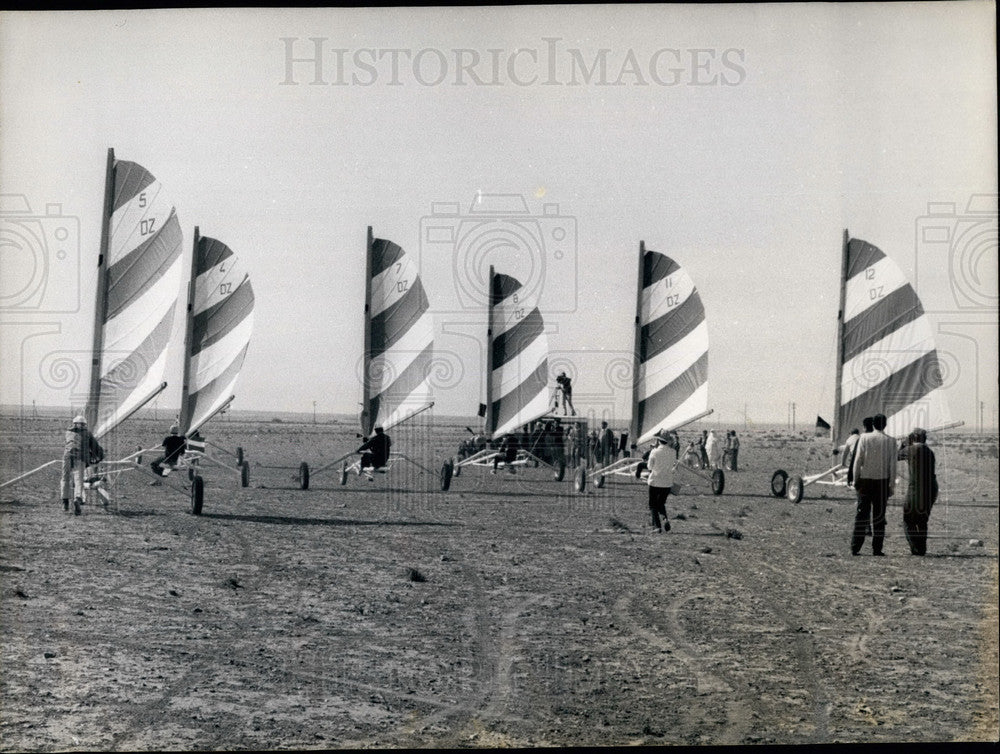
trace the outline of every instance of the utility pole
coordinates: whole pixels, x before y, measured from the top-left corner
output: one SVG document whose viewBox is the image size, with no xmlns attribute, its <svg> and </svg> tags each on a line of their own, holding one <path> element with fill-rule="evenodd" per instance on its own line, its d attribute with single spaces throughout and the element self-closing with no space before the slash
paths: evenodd
<svg viewBox="0 0 1000 754">
<path fill-rule="evenodd" d="M 795 431 L 796 429 L 796 406 L 795 402 L 792 402 L 791 407 L 792 415 L 791 413 L 792 419 L 792 430 Z"/>
<path fill-rule="evenodd" d="M 984 431 L 984 401 L 979 401 L 979 426 L 978 430 L 981 435 Z"/>
<path fill-rule="evenodd" d="M 312 401 L 313 411 L 313 424 L 317 424 L 316 411 L 316 400 Z"/>
</svg>

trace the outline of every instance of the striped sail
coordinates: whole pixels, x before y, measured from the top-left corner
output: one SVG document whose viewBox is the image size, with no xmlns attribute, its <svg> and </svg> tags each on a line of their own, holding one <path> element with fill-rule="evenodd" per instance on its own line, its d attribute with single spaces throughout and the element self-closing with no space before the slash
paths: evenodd
<svg viewBox="0 0 1000 754">
<path fill-rule="evenodd" d="M 637 365 L 634 393 L 635 406 L 633 431 L 637 444 L 645 443 L 660 429 L 671 430 L 706 413 L 708 405 L 708 334 L 704 308 L 699 294 L 689 274 L 669 257 L 654 251 L 643 251 L 641 263 L 639 299 L 637 307 Z"/>
<path fill-rule="evenodd" d="M 185 389 L 182 396 L 180 428 L 184 435 L 197 429 L 225 406 L 231 398 L 248 349 L 253 326 L 254 294 L 245 265 L 226 245 L 215 239 L 198 236 L 196 229 L 192 274 L 193 282 L 191 299 L 190 330 L 185 356 Z"/>
<path fill-rule="evenodd" d="M 547 413 L 549 406 L 547 385 L 548 381 L 548 345 L 542 317 L 537 304 L 537 294 L 525 292 L 520 282 L 506 274 L 491 274 L 489 358 L 490 362 L 487 430 L 492 438 L 516 431 L 522 426 Z"/>
<path fill-rule="evenodd" d="M 396 244 L 384 239 L 372 239 L 369 231 L 370 242 L 368 312 L 368 330 L 365 365 L 365 397 L 361 420 L 363 433 L 368 437 L 377 425 L 387 429 L 405 420 L 431 403 L 431 391 L 429 382 L 433 351 L 433 320 L 415 261 Z"/>
<path fill-rule="evenodd" d="M 862 419 L 882 412 L 888 419 L 886 433 L 896 437 L 905 437 L 916 427 L 931 429 L 950 423 L 950 417 L 942 386 L 942 377 L 931 326 L 916 293 L 895 263 L 876 247 L 860 239 L 851 239 L 847 242 L 842 340 L 840 346 L 841 380 L 835 443 L 842 444 L 853 427 L 862 428 Z"/>
<path fill-rule="evenodd" d="M 106 291 L 98 316 L 95 359 L 99 384 L 87 408 L 88 420 L 99 438 L 148 401 L 161 388 L 166 370 L 167 349 L 173 325 L 181 278 L 182 236 L 175 208 L 154 176 L 138 164 L 114 159 L 112 154 L 108 157 L 113 161 L 110 212 L 105 218 L 106 257 L 100 271 Z"/>
</svg>

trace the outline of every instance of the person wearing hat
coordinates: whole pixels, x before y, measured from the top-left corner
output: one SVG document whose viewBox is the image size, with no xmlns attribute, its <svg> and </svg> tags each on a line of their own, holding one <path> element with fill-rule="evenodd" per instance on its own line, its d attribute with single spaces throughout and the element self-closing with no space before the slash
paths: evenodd
<svg viewBox="0 0 1000 754">
<path fill-rule="evenodd" d="M 88 429 L 84 415 L 77 415 L 73 420 L 72 425 L 66 430 L 62 463 L 62 473 L 60 489 L 64 510 L 69 510 L 69 493 L 71 486 L 74 493 L 74 515 L 80 515 L 83 498 L 85 471 L 86 467 L 100 462 L 104 456 L 104 451 Z"/>
<path fill-rule="evenodd" d="M 913 555 L 922 556 L 926 554 L 929 515 L 938 495 L 938 486 L 935 467 L 936 462 L 934 453 L 926 444 L 927 437 L 924 429 L 916 428 L 909 434 L 907 443 L 902 446 L 896 460 L 906 460 L 908 467 L 909 477 L 906 495 L 903 505 L 903 516 L 906 539 Z"/>
<path fill-rule="evenodd" d="M 647 478 L 648 492 L 648 503 L 651 515 L 652 527 L 657 531 L 669 532 L 671 527 L 666 515 L 665 504 L 671 490 L 676 454 L 671 452 L 670 444 L 671 436 L 662 430 L 655 435 L 656 445 L 650 452 L 646 464 L 649 474 Z M 661 515 L 663 520 L 661 529 Z"/>
<path fill-rule="evenodd" d="M 153 461 L 150 465 L 154 473 L 161 477 L 166 476 L 165 466 L 172 469 L 176 466 L 181 456 L 187 449 L 187 445 L 185 437 L 179 434 L 179 428 L 177 424 L 172 424 L 169 430 L 169 435 L 165 437 L 162 443 L 164 450 L 164 455 Z"/>
<path fill-rule="evenodd" d="M 385 434 L 382 426 L 376 426 L 374 436 L 364 442 L 357 452 L 362 454 L 358 470 L 358 476 L 369 466 L 375 469 L 383 468 L 388 461 L 391 444 L 389 436 Z M 367 473 L 369 481 L 373 480 L 372 475 Z"/>
</svg>

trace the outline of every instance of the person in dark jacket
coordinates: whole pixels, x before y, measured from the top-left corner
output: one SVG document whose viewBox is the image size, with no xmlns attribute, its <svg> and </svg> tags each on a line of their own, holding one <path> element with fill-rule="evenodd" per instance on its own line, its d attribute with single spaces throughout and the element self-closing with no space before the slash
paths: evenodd
<svg viewBox="0 0 1000 754">
<path fill-rule="evenodd" d="M 384 467 L 389 459 L 391 440 L 382 427 L 378 425 L 374 430 L 375 434 L 358 448 L 357 452 L 362 454 L 359 465 L 358 476 L 368 467 L 376 469 Z M 370 473 L 368 479 L 372 479 Z"/>
<path fill-rule="evenodd" d="M 909 478 L 906 496 L 903 505 L 903 518 L 906 537 L 913 555 L 924 556 L 926 551 L 929 515 L 938 495 L 934 453 L 926 444 L 926 431 L 917 427 L 910 433 L 907 443 L 900 448 L 898 459 L 907 461 Z"/>
<path fill-rule="evenodd" d="M 169 428 L 169 435 L 165 437 L 162 443 L 164 450 L 164 454 L 150 463 L 150 467 L 155 474 L 160 477 L 166 476 L 165 467 L 175 468 L 181 456 L 187 450 L 187 445 L 185 437 L 179 435 L 179 427 L 175 424 Z"/>
<path fill-rule="evenodd" d="M 516 460 L 520 444 L 517 434 L 507 434 L 502 440 L 497 452 L 493 457 L 493 467 L 492 474 L 496 474 L 500 461 L 504 462 L 507 468 L 510 473 L 515 473 L 514 467 L 511 464 Z"/>
<path fill-rule="evenodd" d="M 69 510 L 69 490 L 73 488 L 74 498 L 74 515 L 80 515 L 83 501 L 85 473 L 86 467 L 100 462 L 104 456 L 103 449 L 88 429 L 86 419 L 81 415 L 77 415 L 65 433 L 60 490 L 64 510 Z"/>
</svg>

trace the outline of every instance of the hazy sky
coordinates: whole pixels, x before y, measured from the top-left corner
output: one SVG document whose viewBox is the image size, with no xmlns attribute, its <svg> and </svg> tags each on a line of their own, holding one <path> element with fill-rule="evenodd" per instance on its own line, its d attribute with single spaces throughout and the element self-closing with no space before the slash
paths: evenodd
<svg viewBox="0 0 1000 754">
<path fill-rule="evenodd" d="M 257 294 L 256 326 L 233 408 L 354 413 L 359 408 L 365 228 L 417 255 L 435 320 L 439 413 L 474 417 L 483 392 L 485 313 L 475 295 L 489 262 L 540 284 L 553 365 L 572 370 L 577 408 L 609 407 L 620 425 L 627 422 L 631 396 L 623 368 L 631 357 L 639 240 L 687 268 L 701 293 L 709 325 L 709 400 L 721 421 L 742 427 L 744 404 L 752 422 L 785 421 L 794 400 L 800 426 L 832 411 L 838 275 L 843 229 L 880 247 L 914 282 L 936 330 L 953 415 L 974 427 L 982 400 L 987 424 L 997 422 L 997 188 L 995 3 L 948 3 L 619 6 L 297 10 L 186 10 L 0 14 L 0 189 L 5 194 L 0 269 L 3 282 L 0 402 L 66 405 L 87 388 L 68 365 L 87 375 L 106 150 L 143 165 L 159 179 L 177 207 L 188 255 L 194 226 L 225 243 L 246 261 Z M 512 216 L 511 228 L 546 238 L 541 255 L 513 255 L 428 240 L 427 227 L 451 227 L 462 240 L 474 200 L 495 194 L 523 195 L 528 211 Z M 33 217 L 47 248 L 28 252 L 8 231 Z M 159 407 L 178 402 L 179 350 L 176 374 Z M 433 217 L 457 202 L 457 216 Z"/>
</svg>

